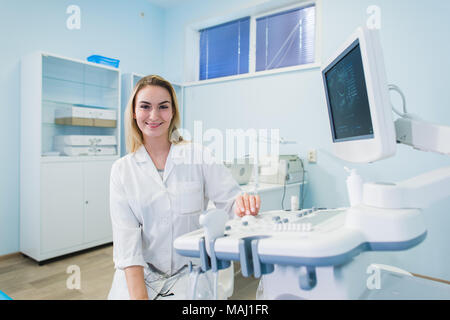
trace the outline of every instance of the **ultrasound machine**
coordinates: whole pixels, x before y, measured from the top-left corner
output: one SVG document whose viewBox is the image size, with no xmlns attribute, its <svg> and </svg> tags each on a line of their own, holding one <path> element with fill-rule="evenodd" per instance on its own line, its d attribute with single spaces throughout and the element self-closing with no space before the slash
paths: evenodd
<svg viewBox="0 0 450 320">
<path fill-rule="evenodd" d="M 246 216 L 229 220 L 224 211 L 213 209 L 201 214 L 200 221 L 203 228 L 175 239 L 174 246 L 178 254 L 197 259 L 201 263 L 197 269 L 191 267 L 191 272 L 212 272 L 216 277 L 215 286 L 218 286 L 217 274 L 229 268 L 233 261 L 240 262 L 242 276 L 261 278 L 259 299 L 365 299 L 371 296 L 377 270 L 396 274 L 390 281 L 426 288 L 427 283 L 409 282 L 411 274 L 389 267 L 394 261 L 392 252 L 410 249 L 420 244 L 427 236 L 423 210 L 432 203 L 450 196 L 450 167 L 446 167 L 397 183 L 363 183 L 359 190 L 349 189 L 349 193 L 360 192 L 361 200 L 350 207 L 333 209 L 315 208 L 288 211 L 280 210 L 262 212 L 256 216 Z M 388 86 L 378 31 L 360 26 L 322 69 L 323 82 L 328 109 L 334 154 L 339 158 L 351 163 L 370 163 L 394 156 L 397 143 L 403 143 L 420 150 L 450 155 L 450 128 L 426 122 L 413 115 L 396 111 L 399 117 L 395 122 L 388 90 L 399 90 L 394 86 Z M 432 291 L 440 297 L 450 298 L 450 285 L 433 285 Z M 399 298 L 408 298 L 407 291 L 402 288 Z"/>
</svg>

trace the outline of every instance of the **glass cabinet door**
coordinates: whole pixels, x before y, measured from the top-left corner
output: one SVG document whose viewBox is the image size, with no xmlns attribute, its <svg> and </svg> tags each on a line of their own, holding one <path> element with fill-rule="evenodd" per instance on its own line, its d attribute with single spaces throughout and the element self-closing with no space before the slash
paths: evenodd
<svg viewBox="0 0 450 320">
<path fill-rule="evenodd" d="M 42 156 L 94 156 L 99 155 L 110 156 L 117 155 L 118 138 L 119 106 L 119 71 L 112 69 L 74 61 L 52 56 L 42 55 Z"/>
</svg>

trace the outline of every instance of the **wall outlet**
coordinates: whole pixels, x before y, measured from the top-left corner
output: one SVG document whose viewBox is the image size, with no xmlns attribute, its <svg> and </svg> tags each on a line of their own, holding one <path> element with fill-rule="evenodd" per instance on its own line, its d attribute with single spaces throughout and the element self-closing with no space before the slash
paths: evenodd
<svg viewBox="0 0 450 320">
<path fill-rule="evenodd" d="M 316 150 L 309 150 L 308 153 L 308 162 L 311 163 L 317 163 L 317 154 Z"/>
</svg>

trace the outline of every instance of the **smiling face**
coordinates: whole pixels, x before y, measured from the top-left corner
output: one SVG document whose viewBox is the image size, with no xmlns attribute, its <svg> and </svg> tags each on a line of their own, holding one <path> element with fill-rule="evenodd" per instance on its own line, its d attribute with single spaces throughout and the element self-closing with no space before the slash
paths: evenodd
<svg viewBox="0 0 450 320">
<path fill-rule="evenodd" d="M 156 85 L 149 85 L 142 88 L 135 96 L 135 106 L 134 117 L 138 126 L 142 133 L 144 140 L 159 138 L 168 138 L 169 127 L 173 116 L 173 111 L 171 95 L 167 89 Z"/>
</svg>

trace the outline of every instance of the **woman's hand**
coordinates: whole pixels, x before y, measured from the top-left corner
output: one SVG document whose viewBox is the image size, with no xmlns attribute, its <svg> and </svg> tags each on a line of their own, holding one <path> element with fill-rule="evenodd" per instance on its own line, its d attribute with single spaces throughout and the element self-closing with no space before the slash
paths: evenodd
<svg viewBox="0 0 450 320">
<path fill-rule="evenodd" d="M 250 195 L 246 193 L 245 193 L 236 197 L 236 199 L 235 214 L 240 217 L 244 216 L 245 215 L 254 215 L 254 216 L 258 214 L 260 207 L 260 199 L 259 195 Z"/>
</svg>

